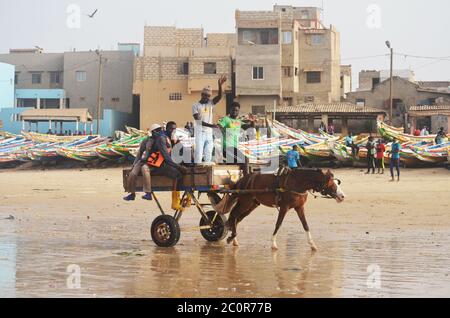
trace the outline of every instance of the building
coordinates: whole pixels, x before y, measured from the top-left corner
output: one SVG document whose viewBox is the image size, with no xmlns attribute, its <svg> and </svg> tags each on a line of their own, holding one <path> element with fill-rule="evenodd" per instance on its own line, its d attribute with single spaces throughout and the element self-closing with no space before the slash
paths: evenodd
<svg viewBox="0 0 450 318">
<path fill-rule="evenodd" d="M 442 126 L 448 134 L 450 131 L 450 104 L 446 105 L 434 105 L 432 106 L 428 105 L 410 106 L 408 113 L 409 119 L 411 126 L 411 133 L 415 128 L 422 129 L 425 125 L 431 132 L 436 133 Z"/>
<path fill-rule="evenodd" d="M 121 51 L 131 51 L 133 52 L 135 56 L 140 56 L 140 47 L 141 47 L 139 43 L 118 43 L 118 50 Z"/>
<path fill-rule="evenodd" d="M 326 28 L 321 21 L 321 12 L 320 8 L 283 6 L 275 5 L 272 11 L 236 11 L 235 17 L 236 21 L 237 44 L 235 61 L 236 83 L 236 97 L 242 105 L 242 112 L 261 114 L 273 109 L 274 105 L 298 105 L 304 103 L 326 103 L 341 101 L 340 33 L 332 26 Z"/>
<path fill-rule="evenodd" d="M 135 57 L 134 52 L 130 50 L 117 51 L 48 53 L 44 53 L 42 49 L 12 49 L 9 54 L 0 54 L 0 61 L 15 65 L 15 71 L 14 82 L 15 86 L 13 107 L 15 107 L 14 111 L 9 111 L 10 118 L 17 118 L 21 111 L 31 108 L 42 109 L 66 109 L 75 108 L 88 109 L 95 119 L 100 115 L 100 119 L 105 119 L 105 114 L 121 119 L 113 129 L 99 129 L 109 135 L 113 135 L 115 129 L 124 129 L 124 124 L 136 126 L 133 113 L 133 94 L 132 96 Z M 100 55 L 102 60 L 103 80 L 99 83 L 99 67 Z M 101 105 L 100 112 L 98 112 L 99 84 L 101 85 Z M 19 125 L 12 125 L 17 133 Z"/>
<path fill-rule="evenodd" d="M 316 104 L 307 103 L 294 106 L 282 107 L 276 110 L 275 118 L 279 121 L 293 128 L 300 129 L 310 132 L 317 132 L 319 128 L 320 123 L 333 123 L 336 133 L 340 133 L 347 136 L 350 128 L 352 133 L 359 133 L 376 132 L 377 126 L 376 124 L 377 120 L 383 121 L 386 116 L 386 112 L 380 109 L 369 107 L 362 107 L 346 102 L 338 102 L 336 103 Z M 269 111 L 273 117 L 273 111 Z"/>
<path fill-rule="evenodd" d="M 189 121 L 193 121 L 192 110 L 192 105 L 200 99 L 201 90 L 206 86 L 211 86 L 214 90 L 213 94 L 217 94 L 218 80 L 221 75 L 227 75 L 229 79 L 224 88 L 225 90 L 222 101 L 216 106 L 215 113 L 217 118 L 226 114 L 226 105 L 231 103 L 233 99 L 232 88 L 232 58 L 234 54 L 235 35 L 231 34 L 209 34 L 205 36 L 202 28 L 180 29 L 175 27 L 153 26 L 146 26 L 144 32 L 144 55 L 136 60 L 134 92 L 140 98 L 140 129 L 146 129 L 153 123 L 162 123 L 172 120 L 183 126 Z"/>
<path fill-rule="evenodd" d="M 383 70 L 379 71 L 375 70 L 362 70 L 359 74 L 359 84 L 358 91 L 366 91 L 371 90 L 378 84 L 390 78 L 390 70 Z M 402 78 L 411 82 L 415 82 L 415 75 L 413 71 L 409 70 L 393 70 L 393 76 Z"/>
<path fill-rule="evenodd" d="M 15 66 L 10 64 L 2 63 L 0 61 L 0 109 L 5 108 L 9 108 L 14 107 L 14 82 Z"/>
<path fill-rule="evenodd" d="M 423 87 L 418 83 L 410 81 L 404 78 L 394 76 L 393 81 L 393 125 L 408 127 L 408 121 L 407 114 L 411 106 L 422 105 L 439 105 L 450 104 L 450 93 L 432 88 Z M 373 107 L 385 110 L 389 115 L 390 111 L 390 78 L 379 83 L 375 83 L 372 89 L 361 91 L 352 92 L 347 95 L 347 101 L 354 103 L 360 106 L 366 106 Z"/>
<path fill-rule="evenodd" d="M 352 69 L 351 65 L 342 65 L 341 68 L 341 80 L 340 78 L 341 86 L 341 99 L 344 100 L 346 99 L 348 92 L 349 94 L 352 90 Z"/>
</svg>

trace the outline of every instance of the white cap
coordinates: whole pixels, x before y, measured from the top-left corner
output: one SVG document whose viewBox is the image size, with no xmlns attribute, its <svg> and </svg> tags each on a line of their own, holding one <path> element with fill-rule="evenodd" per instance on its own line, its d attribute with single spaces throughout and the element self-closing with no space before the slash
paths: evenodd
<svg viewBox="0 0 450 318">
<path fill-rule="evenodd" d="M 151 124 L 150 131 L 153 132 L 155 130 L 163 128 L 160 126 L 162 125 L 157 124 L 153 124 L 152 126 Z"/>
</svg>

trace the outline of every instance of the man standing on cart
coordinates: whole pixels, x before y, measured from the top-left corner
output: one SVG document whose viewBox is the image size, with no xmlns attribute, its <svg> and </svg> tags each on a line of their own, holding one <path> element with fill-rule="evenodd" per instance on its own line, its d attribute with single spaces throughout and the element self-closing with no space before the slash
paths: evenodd
<svg viewBox="0 0 450 318">
<path fill-rule="evenodd" d="M 195 164 L 200 164 L 204 162 L 208 163 L 212 162 L 212 156 L 214 144 L 213 137 L 213 129 L 218 128 L 217 125 L 213 124 L 213 111 L 215 106 L 219 103 L 222 98 L 223 89 L 223 85 L 227 80 L 227 76 L 221 76 L 218 82 L 218 95 L 211 100 L 212 92 L 212 88 L 209 86 L 204 88 L 201 95 L 201 100 L 192 106 L 192 111 L 195 122 L 195 153 L 194 158 Z"/>
</svg>

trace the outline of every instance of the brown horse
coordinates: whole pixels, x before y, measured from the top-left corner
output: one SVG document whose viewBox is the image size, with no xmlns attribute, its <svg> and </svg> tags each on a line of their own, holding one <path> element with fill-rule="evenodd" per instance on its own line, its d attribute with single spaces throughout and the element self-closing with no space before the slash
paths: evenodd
<svg viewBox="0 0 450 318">
<path fill-rule="evenodd" d="M 269 207 L 276 207 L 279 212 L 278 218 L 272 240 L 272 248 L 277 251 L 278 247 L 276 241 L 278 231 L 288 211 L 292 209 L 295 209 L 306 232 L 308 242 L 314 252 L 318 250 L 312 238 L 309 227 L 306 220 L 304 207 L 306 203 L 308 195 L 308 191 L 319 193 L 325 197 L 334 199 L 339 203 L 344 201 L 345 195 L 340 187 L 340 183 L 329 170 L 325 173 L 319 169 L 299 169 L 290 171 L 286 174 L 281 176 L 260 174 L 251 174 L 244 177 L 237 183 L 235 187 L 236 193 L 231 196 L 227 202 L 227 206 L 233 206 L 228 222 L 228 225 L 231 231 L 231 235 L 227 240 L 229 245 L 232 241 L 235 246 L 238 246 L 237 235 L 237 225 L 257 208 L 261 205 Z"/>
</svg>

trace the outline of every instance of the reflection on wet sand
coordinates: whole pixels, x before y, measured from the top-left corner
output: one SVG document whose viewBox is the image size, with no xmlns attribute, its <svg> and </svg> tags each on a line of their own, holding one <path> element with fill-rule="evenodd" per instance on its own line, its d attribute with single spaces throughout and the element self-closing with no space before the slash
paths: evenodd
<svg viewBox="0 0 450 318">
<path fill-rule="evenodd" d="M 223 243 L 212 244 L 205 242 L 196 227 L 200 216 L 193 211 L 187 211 L 181 220 L 182 234 L 178 245 L 171 249 L 157 248 L 150 239 L 149 226 L 157 215 L 154 204 L 138 201 L 132 204 L 123 203 L 117 191 L 121 184 L 119 170 L 81 172 L 73 179 L 74 172 L 45 172 L 46 182 L 66 194 L 64 200 L 48 192 L 27 190 L 40 188 L 43 174 L 35 172 L 13 172 L 1 173 L 0 184 L 2 202 L 0 206 L 0 297 L 421 297 L 448 297 L 450 293 L 450 240 L 448 172 L 429 170 L 407 171 L 401 185 L 389 184 L 380 176 L 373 177 L 373 183 L 368 183 L 357 170 L 339 170 L 339 174 L 345 185 L 349 200 L 342 206 L 328 200 L 311 200 L 307 207 L 307 214 L 313 236 L 319 248 L 318 253 L 311 253 L 298 217 L 293 213 L 287 215 L 278 239 L 279 251 L 274 253 L 271 249 L 271 237 L 276 219 L 276 210 L 260 208 L 240 224 L 239 249 Z M 81 289 L 71 289 L 67 282 L 70 274 L 66 271 L 71 264 L 80 267 Z M 380 269 L 380 289 L 370 285 L 368 269 L 372 266 Z M 170 195 L 162 194 L 160 200 L 170 204 Z M 102 190 L 90 195 L 83 192 L 90 188 Z M 416 199 L 411 193 L 423 193 L 429 190 L 428 194 Z M 2 220 L 13 213 L 16 219 Z"/>
</svg>

